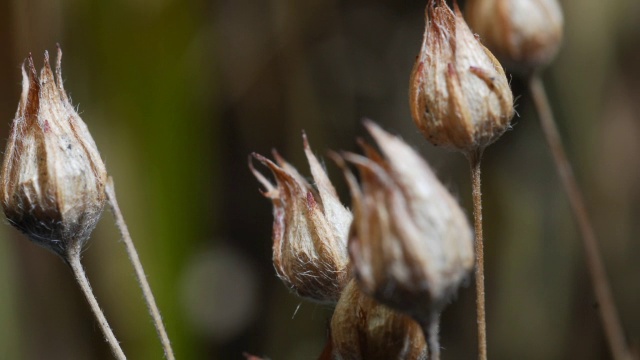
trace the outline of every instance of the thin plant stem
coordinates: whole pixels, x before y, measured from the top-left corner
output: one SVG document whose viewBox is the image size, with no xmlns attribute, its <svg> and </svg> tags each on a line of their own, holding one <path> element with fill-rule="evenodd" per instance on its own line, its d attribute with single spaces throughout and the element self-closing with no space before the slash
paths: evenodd
<svg viewBox="0 0 640 360">
<path fill-rule="evenodd" d="M 143 294 L 148 310 L 152 318 L 158 335 L 164 349 L 165 358 L 169 360 L 174 360 L 175 358 L 169 339 L 158 308 L 137 252 L 123 217 L 116 198 L 113 182 L 113 178 L 109 177 L 107 182 L 106 191 L 108 201 L 114 215 L 117 226 L 120 232 L 130 260 L 135 270 L 136 277 Z"/>
<path fill-rule="evenodd" d="M 482 149 L 468 155 L 471 169 L 472 187 L 472 192 L 474 212 L 475 246 L 476 266 L 475 270 L 476 292 L 477 332 L 478 330 L 478 358 L 481 360 L 487 360 L 487 345 L 486 322 L 485 297 L 484 268 L 483 228 L 482 221 L 482 204 L 481 181 L 481 164 Z"/>
<path fill-rule="evenodd" d="M 599 249 L 597 239 L 585 205 L 584 199 L 573 173 L 572 167 L 565 153 L 562 142 L 542 80 L 538 75 L 533 75 L 529 82 L 530 91 L 540 120 L 542 129 L 553 158 L 556 168 L 569 201 L 580 231 L 587 265 L 598 306 L 599 312 L 609 347 L 615 360 L 631 359 L 631 354 L 627 345 L 604 265 Z"/>
<path fill-rule="evenodd" d="M 80 288 L 85 296 L 96 319 L 103 333 L 106 340 L 110 347 L 115 358 L 119 360 L 126 360 L 126 357 L 122 349 L 104 315 L 91 288 L 90 284 L 80 260 L 79 252 L 76 252 L 69 255 L 65 258 L 65 262 L 70 266 Z"/>
<path fill-rule="evenodd" d="M 434 312 L 429 318 L 428 322 L 419 322 L 421 326 L 425 340 L 427 341 L 428 357 L 429 360 L 440 360 L 441 355 L 439 338 L 440 320 L 440 312 Z"/>
</svg>

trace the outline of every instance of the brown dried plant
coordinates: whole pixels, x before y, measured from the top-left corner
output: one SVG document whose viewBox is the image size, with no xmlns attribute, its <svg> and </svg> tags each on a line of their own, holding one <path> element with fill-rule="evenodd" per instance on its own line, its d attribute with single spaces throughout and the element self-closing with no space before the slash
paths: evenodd
<svg viewBox="0 0 640 360">
<path fill-rule="evenodd" d="M 522 75 L 528 83 L 529 91 L 537 111 L 545 138 L 580 231 L 588 269 L 595 295 L 599 304 L 599 312 L 609 347 L 614 358 L 620 360 L 626 360 L 632 357 L 627 344 L 599 248 L 597 237 L 587 210 L 586 204 L 579 185 L 574 176 L 573 168 L 566 154 L 541 76 L 542 70 L 553 61 L 562 43 L 563 31 L 563 19 L 562 10 L 557 0 L 472 0 L 469 5 L 467 16 L 473 28 L 506 65 L 510 70 Z"/>
<path fill-rule="evenodd" d="M 471 168 L 476 240 L 475 244 L 478 341 L 479 359 L 487 359 L 484 272 L 484 254 L 482 225 L 481 160 L 484 149 L 502 135 L 507 129 L 514 114 L 512 94 L 505 73 L 500 64 L 473 34 L 465 22 L 457 5 L 452 11 L 444 0 L 431 0 L 427 3 L 425 32 L 422 45 L 410 79 L 410 104 L 413 120 L 428 141 L 435 145 L 460 151 L 468 158 Z"/>
<path fill-rule="evenodd" d="M 105 205 L 108 201 L 114 213 L 150 313 L 168 359 L 174 358 L 169 340 L 152 293 L 116 201 L 112 180 L 108 178 L 105 166 L 88 129 L 72 105 L 63 85 L 61 70 L 62 51 L 58 46 L 58 57 L 54 76 L 46 51 L 43 69 L 38 77 L 31 55 L 27 60 L 27 69 L 23 69 L 23 90 L 6 149 L 0 182 L 0 197 L 5 215 L 11 224 L 21 231 L 31 240 L 60 256 L 70 267 L 93 312 L 114 356 L 118 359 L 126 358 L 93 293 L 80 260 L 82 252 L 103 211 Z"/>
</svg>

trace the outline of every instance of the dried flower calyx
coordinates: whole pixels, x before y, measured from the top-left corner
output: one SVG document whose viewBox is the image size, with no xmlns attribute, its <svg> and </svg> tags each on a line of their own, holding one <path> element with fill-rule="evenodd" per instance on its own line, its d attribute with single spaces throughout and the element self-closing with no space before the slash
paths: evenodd
<svg viewBox="0 0 640 360">
<path fill-rule="evenodd" d="M 562 40 L 563 24 L 563 17 L 561 8 L 557 0 L 473 0 L 468 3 L 465 13 L 467 19 L 473 30 L 479 34 L 483 41 L 509 69 L 525 72 L 530 72 L 548 64 L 556 55 Z"/>
<path fill-rule="evenodd" d="M 304 135 L 304 148 L 315 183 L 315 188 L 274 150 L 275 163 L 259 154 L 252 154 L 255 158 L 270 169 L 276 180 L 275 186 L 249 164 L 252 172 L 265 188 L 264 195 L 272 200 L 274 217 L 273 236 L 273 262 L 278 275 L 286 285 L 300 296 L 321 302 L 337 302 L 342 289 L 348 280 L 348 258 L 346 246 L 347 233 L 352 219 L 351 212 L 342 205 L 333 186 L 323 168 L 311 150 Z"/>
<path fill-rule="evenodd" d="M 497 139 L 506 130 L 513 115 L 513 97 L 504 71 L 496 59 L 474 36 L 465 22 L 457 6 L 454 13 L 443 0 L 429 0 L 426 12 L 426 26 L 422 46 L 413 69 L 410 82 L 410 103 L 413 120 L 426 138 L 435 145 L 447 147 L 469 153 L 482 149 Z"/>
<path fill-rule="evenodd" d="M 10 223 L 27 235 L 31 240 L 51 250 L 65 258 L 70 254 L 79 252 L 94 228 L 104 207 L 106 174 L 105 167 L 87 127 L 72 106 L 63 87 L 61 72 L 61 51 L 58 47 L 58 57 L 55 80 L 46 52 L 44 66 L 38 77 L 31 55 L 27 61 L 27 69 L 23 69 L 23 90 L 6 149 L 1 177 L 0 199 L 5 213 Z"/>
<path fill-rule="evenodd" d="M 361 175 L 361 184 L 358 185 L 352 173 L 343 165 L 352 195 L 354 216 L 349 239 L 349 251 L 354 273 L 363 291 L 382 303 L 410 315 L 423 324 L 438 314 L 462 281 L 467 277 L 474 264 L 472 232 L 464 213 L 455 200 L 439 182 L 426 162 L 409 146 L 398 138 L 387 133 L 369 121 L 367 127 L 382 151 L 383 156 L 370 146 L 364 145 L 367 157 L 349 153 L 342 154 L 345 160 L 356 165 Z"/>
<path fill-rule="evenodd" d="M 334 312 L 331 322 L 332 359 L 339 360 L 386 360 L 390 359 L 405 360 L 418 360 L 427 359 L 427 346 L 420 326 L 408 316 L 380 304 L 370 297 L 361 292 L 355 281 L 351 280 L 346 286 Z"/>
</svg>

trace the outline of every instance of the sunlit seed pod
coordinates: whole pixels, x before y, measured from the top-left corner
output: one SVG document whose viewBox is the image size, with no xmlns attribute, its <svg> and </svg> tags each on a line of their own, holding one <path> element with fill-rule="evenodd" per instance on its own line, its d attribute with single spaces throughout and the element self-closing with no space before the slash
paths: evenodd
<svg viewBox="0 0 640 360">
<path fill-rule="evenodd" d="M 1 177 L 0 199 L 6 216 L 11 224 L 27 235 L 29 239 L 65 258 L 79 253 L 95 227 L 103 210 L 106 198 L 105 187 L 107 174 L 102 160 L 87 127 L 73 107 L 63 87 L 61 72 L 61 51 L 59 48 L 55 79 L 49 63 L 48 53 L 45 53 L 45 64 L 38 77 L 31 55 L 27 60 L 27 68 L 23 70 L 23 89 L 18 108 L 6 147 Z"/>
<path fill-rule="evenodd" d="M 276 163 L 258 154 L 253 154 L 254 158 L 270 169 L 277 181 L 273 184 L 254 168 L 250 159 L 249 166 L 254 175 L 265 188 L 264 196 L 272 200 L 274 220 L 273 231 L 273 262 L 277 274 L 287 287 L 300 296 L 319 302 L 336 303 L 342 290 L 348 280 L 348 257 L 346 245 L 348 230 L 352 220 L 352 213 L 343 206 L 324 169 L 311 150 L 304 135 L 304 148 L 311 170 L 315 186 L 311 185 L 295 168 L 284 160 L 278 153 L 274 152 Z"/>
<path fill-rule="evenodd" d="M 383 153 L 378 153 L 372 146 L 364 145 L 366 156 L 344 153 L 336 160 L 343 168 L 351 191 L 354 218 L 349 237 L 349 252 L 352 263 L 352 270 L 359 285 L 364 292 L 387 306 L 410 315 L 422 324 L 426 324 L 443 309 L 459 286 L 469 275 L 474 265 L 473 239 L 470 225 L 462 209 L 436 177 L 426 162 L 408 145 L 398 138 L 386 132 L 372 122 L 367 122 L 366 126 Z M 360 174 L 360 184 L 341 159 L 356 166 Z"/>
<path fill-rule="evenodd" d="M 413 120 L 428 141 L 438 146 L 461 151 L 468 154 L 482 150 L 502 135 L 508 128 L 514 113 L 512 92 L 502 66 L 471 32 L 456 5 L 455 12 L 448 7 L 444 0 L 430 0 L 427 6 L 425 31 L 421 48 L 412 71 L 410 82 L 410 105 Z"/>
</svg>

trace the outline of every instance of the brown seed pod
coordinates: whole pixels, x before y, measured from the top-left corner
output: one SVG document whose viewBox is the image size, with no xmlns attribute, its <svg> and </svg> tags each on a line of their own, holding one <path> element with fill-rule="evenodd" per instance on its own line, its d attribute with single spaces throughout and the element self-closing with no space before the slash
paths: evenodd
<svg viewBox="0 0 640 360">
<path fill-rule="evenodd" d="M 295 168 L 274 152 L 276 163 L 258 154 L 253 154 L 254 158 L 270 169 L 277 183 L 273 184 L 254 168 L 250 159 L 249 167 L 258 180 L 265 188 L 264 196 L 272 200 L 274 217 L 273 236 L 273 261 L 276 272 L 285 285 L 302 297 L 308 298 L 315 301 L 335 303 L 340 296 L 340 292 L 348 280 L 348 256 L 346 246 L 347 234 L 352 218 L 351 212 L 342 205 L 334 188 L 321 165 L 311 150 L 304 135 L 304 146 L 315 184 L 315 188 L 301 176 Z"/>
<path fill-rule="evenodd" d="M 450 9 L 444 0 L 429 0 L 426 11 L 426 25 L 422 46 L 413 69 L 410 82 L 410 102 L 412 118 L 427 140 L 436 145 L 469 153 L 481 150 L 501 136 L 508 127 L 514 113 L 512 93 L 502 66 L 471 32 L 456 5 L 455 12 Z"/>
<path fill-rule="evenodd" d="M 408 145 L 398 138 L 386 132 L 372 122 L 366 122 L 367 127 L 382 151 L 382 155 L 368 145 L 364 145 L 366 157 L 350 153 L 342 154 L 345 160 L 356 165 L 361 176 L 361 183 L 357 184 L 354 175 L 342 164 L 352 195 L 354 218 L 349 237 L 349 252 L 355 277 L 363 291 L 385 305 L 410 315 L 423 324 L 430 322 L 434 314 L 439 313 L 463 280 L 467 278 L 474 265 L 473 244 L 471 228 L 461 208 L 435 176 L 426 162 Z"/>
<path fill-rule="evenodd" d="M 420 326 L 408 316 L 393 310 L 383 305 L 361 292 L 356 282 L 352 280 L 346 286 L 334 312 L 331 322 L 331 342 L 332 360 L 420 360 L 427 359 L 427 346 Z"/>
<path fill-rule="evenodd" d="M 562 40 L 563 30 L 563 16 L 561 8 L 557 0 L 470 0 L 464 13 L 472 29 L 479 34 L 482 40 L 510 70 L 525 73 L 529 73 L 547 65 L 551 62 L 557 53 Z"/>
<path fill-rule="evenodd" d="M 106 173 L 105 167 L 87 127 L 71 104 L 63 86 L 61 74 L 61 51 L 58 47 L 58 57 L 55 80 L 49 61 L 48 53 L 45 53 L 45 64 L 38 77 L 31 55 L 27 60 L 27 69 L 23 69 L 23 90 L 6 149 L 1 177 L 0 199 L 5 213 L 10 223 L 27 235 L 34 242 L 66 258 L 71 254 L 78 254 L 91 234 L 104 208 Z"/>
</svg>

